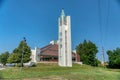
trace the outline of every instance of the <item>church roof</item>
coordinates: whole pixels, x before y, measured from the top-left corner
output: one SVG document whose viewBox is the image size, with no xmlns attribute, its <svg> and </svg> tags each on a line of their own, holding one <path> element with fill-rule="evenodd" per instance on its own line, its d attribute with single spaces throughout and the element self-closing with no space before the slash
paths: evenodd
<svg viewBox="0 0 120 80">
<path fill-rule="evenodd" d="M 56 44 L 53 45 L 51 44 L 48 45 L 40 49 L 41 50 L 41 54 L 40 55 L 53 56 L 58 56 L 58 45 Z"/>
<path fill-rule="evenodd" d="M 40 55 L 43 56 L 53 56 L 58 57 L 58 44 L 50 44 L 40 49 L 41 51 Z M 74 52 L 72 52 L 72 57 L 76 57 Z"/>
</svg>

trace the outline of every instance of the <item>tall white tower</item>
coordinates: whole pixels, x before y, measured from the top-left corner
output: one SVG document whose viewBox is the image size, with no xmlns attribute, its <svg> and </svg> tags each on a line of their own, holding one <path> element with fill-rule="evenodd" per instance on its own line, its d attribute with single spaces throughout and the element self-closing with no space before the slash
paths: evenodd
<svg viewBox="0 0 120 80">
<path fill-rule="evenodd" d="M 65 16 L 64 10 L 62 8 L 62 12 L 60 17 L 59 18 L 58 22 L 59 32 L 59 36 L 58 34 L 59 38 L 59 40 L 58 38 L 59 42 L 58 46 L 59 44 L 59 50 L 58 48 L 59 52 L 59 61 L 58 62 L 59 66 L 73 67 L 72 66 L 72 58 L 71 54 L 72 56 L 71 52 L 72 54 L 71 47 L 71 27 L 70 16 Z"/>
</svg>

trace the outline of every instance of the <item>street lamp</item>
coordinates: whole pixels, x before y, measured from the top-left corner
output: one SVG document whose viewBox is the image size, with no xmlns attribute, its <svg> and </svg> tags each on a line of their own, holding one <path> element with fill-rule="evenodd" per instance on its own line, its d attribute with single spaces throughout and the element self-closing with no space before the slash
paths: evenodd
<svg viewBox="0 0 120 80">
<path fill-rule="evenodd" d="M 24 48 L 24 44 L 26 43 L 26 39 L 27 38 L 23 37 L 23 43 L 22 52 L 21 63 L 21 70 L 23 66 L 23 60 Z"/>
</svg>

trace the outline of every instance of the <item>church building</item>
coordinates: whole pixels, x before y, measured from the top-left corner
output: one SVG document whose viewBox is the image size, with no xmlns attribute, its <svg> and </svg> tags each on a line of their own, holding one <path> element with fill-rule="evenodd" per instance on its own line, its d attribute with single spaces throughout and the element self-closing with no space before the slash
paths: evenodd
<svg viewBox="0 0 120 80">
<path fill-rule="evenodd" d="M 31 49 L 32 53 L 31 57 L 33 62 L 46 62 L 44 61 L 51 62 L 58 62 L 59 66 L 65 66 L 72 67 L 72 62 L 77 62 L 75 61 L 79 62 L 80 61 L 80 57 L 74 50 L 74 52 L 72 51 L 71 36 L 71 25 L 70 16 L 66 16 L 63 9 L 62 10 L 61 14 L 58 20 L 58 41 L 51 41 L 50 44 L 47 45 L 47 46 L 40 48 L 34 48 L 36 49 L 32 50 Z"/>
</svg>

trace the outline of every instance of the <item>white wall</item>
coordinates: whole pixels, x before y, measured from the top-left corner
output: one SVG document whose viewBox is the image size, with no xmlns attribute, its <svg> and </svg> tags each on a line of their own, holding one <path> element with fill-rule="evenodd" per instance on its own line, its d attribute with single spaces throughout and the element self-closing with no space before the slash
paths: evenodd
<svg viewBox="0 0 120 80">
<path fill-rule="evenodd" d="M 31 56 L 32 60 L 30 61 L 35 62 L 39 62 L 40 60 L 40 49 L 35 47 L 36 48 L 31 50 L 32 54 Z"/>
</svg>

